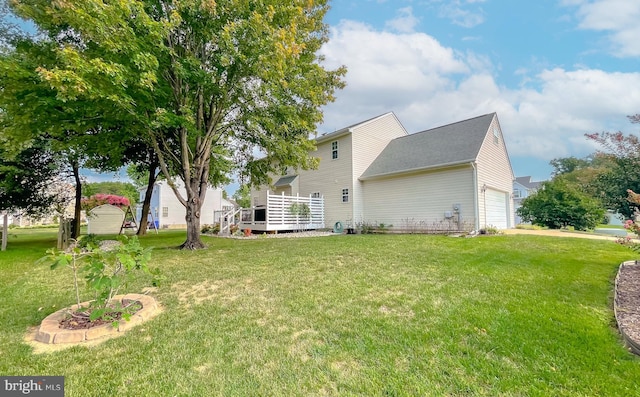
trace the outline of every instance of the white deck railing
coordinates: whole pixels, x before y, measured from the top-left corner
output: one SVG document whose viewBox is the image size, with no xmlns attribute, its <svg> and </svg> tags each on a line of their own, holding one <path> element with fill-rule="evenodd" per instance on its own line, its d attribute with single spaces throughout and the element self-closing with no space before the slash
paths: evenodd
<svg viewBox="0 0 640 397">
<path fill-rule="evenodd" d="M 219 215 L 217 210 L 214 214 L 214 218 L 217 218 L 220 225 L 220 229 L 218 233 L 221 235 L 229 235 L 231 231 L 231 225 L 236 223 L 238 216 L 242 210 L 241 208 L 236 208 L 232 208 L 221 211 Z"/>
<path fill-rule="evenodd" d="M 247 228 L 258 231 L 310 230 L 324 228 L 324 199 L 315 197 L 275 195 L 267 193 L 267 202 L 266 206 L 257 206 L 250 209 L 242 209 L 240 224 L 240 228 L 245 229 Z"/>
</svg>

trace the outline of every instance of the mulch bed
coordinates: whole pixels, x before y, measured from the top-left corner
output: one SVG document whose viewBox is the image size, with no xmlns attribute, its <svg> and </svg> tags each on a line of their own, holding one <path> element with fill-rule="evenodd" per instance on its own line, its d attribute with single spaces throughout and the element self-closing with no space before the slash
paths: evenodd
<svg viewBox="0 0 640 397">
<path fill-rule="evenodd" d="M 103 317 L 92 321 L 90 320 L 91 310 L 90 308 L 84 308 L 81 310 L 71 312 L 59 322 L 59 328 L 73 330 L 93 328 L 105 324 L 111 324 L 115 321 L 117 322 L 123 319 L 123 312 L 117 311 L 107 312 Z M 132 315 L 140 311 L 143 307 L 139 301 L 125 299 L 121 301 L 122 308 L 128 313 Z"/>
<path fill-rule="evenodd" d="M 631 261 L 622 264 L 619 269 L 616 281 L 615 302 L 614 301 L 616 319 L 619 328 L 626 342 L 634 353 L 640 354 L 640 263 Z"/>
</svg>

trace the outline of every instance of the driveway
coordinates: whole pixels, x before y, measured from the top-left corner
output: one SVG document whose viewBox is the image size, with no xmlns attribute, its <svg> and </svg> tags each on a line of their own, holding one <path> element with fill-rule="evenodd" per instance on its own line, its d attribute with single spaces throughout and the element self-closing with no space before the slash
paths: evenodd
<svg viewBox="0 0 640 397">
<path fill-rule="evenodd" d="M 561 230 L 538 230 L 516 229 L 507 229 L 502 231 L 502 233 L 507 234 L 521 234 L 538 235 L 558 237 L 568 237 L 579 238 L 594 239 L 616 241 L 618 237 L 614 236 L 609 236 L 583 232 L 573 232 Z"/>
</svg>

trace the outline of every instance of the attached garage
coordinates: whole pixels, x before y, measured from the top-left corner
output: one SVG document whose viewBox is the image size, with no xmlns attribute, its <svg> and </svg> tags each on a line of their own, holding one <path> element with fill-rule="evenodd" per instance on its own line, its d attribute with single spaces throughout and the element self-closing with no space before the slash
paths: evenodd
<svg viewBox="0 0 640 397">
<path fill-rule="evenodd" d="M 485 193 L 486 226 L 492 226 L 501 229 L 507 229 L 509 226 L 508 221 L 509 217 L 508 210 L 508 195 L 507 193 L 491 189 L 487 189 Z"/>
</svg>

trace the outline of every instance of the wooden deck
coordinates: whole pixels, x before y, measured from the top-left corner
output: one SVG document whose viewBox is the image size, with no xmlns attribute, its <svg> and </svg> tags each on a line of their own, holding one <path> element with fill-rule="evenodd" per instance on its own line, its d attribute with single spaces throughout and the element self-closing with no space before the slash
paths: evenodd
<svg viewBox="0 0 640 397">
<path fill-rule="evenodd" d="M 249 209 L 241 209 L 240 214 L 240 219 L 238 226 L 242 229 L 250 229 L 253 231 L 262 232 L 312 230 L 325 228 L 324 219 L 324 198 L 297 196 L 274 195 L 267 193 L 267 205 L 254 207 Z"/>
</svg>

